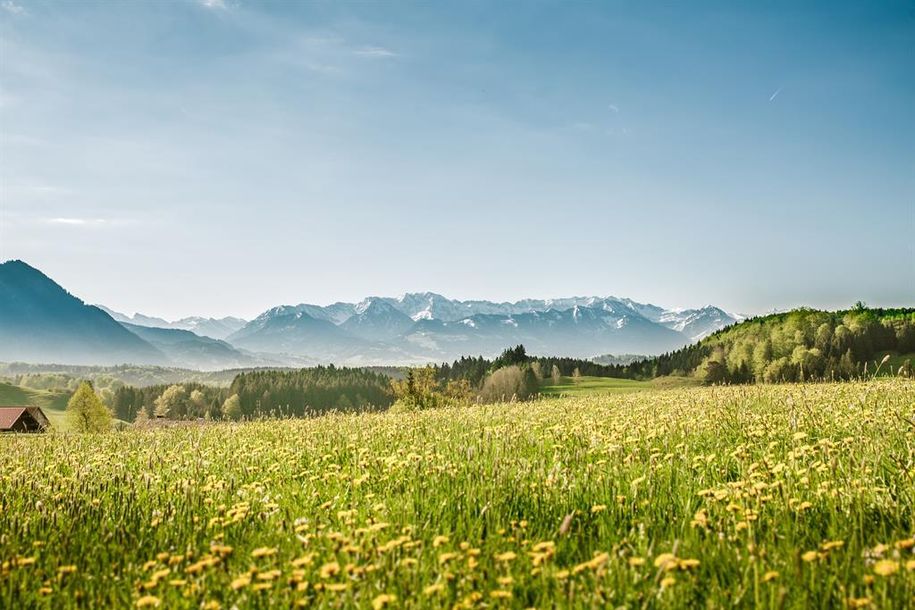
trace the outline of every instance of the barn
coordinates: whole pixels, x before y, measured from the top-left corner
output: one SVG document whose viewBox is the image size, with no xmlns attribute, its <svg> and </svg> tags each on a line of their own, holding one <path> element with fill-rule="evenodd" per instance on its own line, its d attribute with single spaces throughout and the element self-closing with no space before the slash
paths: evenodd
<svg viewBox="0 0 915 610">
<path fill-rule="evenodd" d="M 43 432 L 49 428 L 50 422 L 39 407 L 31 406 L 4 406 L 0 408 L 0 432 Z"/>
</svg>

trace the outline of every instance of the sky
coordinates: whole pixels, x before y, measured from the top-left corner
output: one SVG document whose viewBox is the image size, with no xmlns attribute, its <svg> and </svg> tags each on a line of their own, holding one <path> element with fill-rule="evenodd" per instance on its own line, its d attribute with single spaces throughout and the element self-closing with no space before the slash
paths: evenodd
<svg viewBox="0 0 915 610">
<path fill-rule="evenodd" d="M 252 317 L 274 305 L 358 300 L 366 296 L 431 290 L 458 299 L 510 300 L 581 295 L 619 296 L 669 307 L 719 306 L 736 313 L 756 313 L 802 305 L 838 309 L 861 299 L 872 305 L 915 305 L 915 6 L 910 2 L 589 2 L 256 2 L 252 0 L 188 0 L 119 2 L 0 0 L 0 260 L 23 259 L 87 302 L 174 319 L 190 315 Z"/>
</svg>

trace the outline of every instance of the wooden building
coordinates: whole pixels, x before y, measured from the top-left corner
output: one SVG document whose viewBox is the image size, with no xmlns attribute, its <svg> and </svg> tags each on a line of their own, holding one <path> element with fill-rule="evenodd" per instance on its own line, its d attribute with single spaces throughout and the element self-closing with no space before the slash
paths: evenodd
<svg viewBox="0 0 915 610">
<path fill-rule="evenodd" d="M 43 432 L 49 428 L 50 422 L 39 407 L 31 406 L 4 406 L 0 408 L 0 432 Z"/>
</svg>

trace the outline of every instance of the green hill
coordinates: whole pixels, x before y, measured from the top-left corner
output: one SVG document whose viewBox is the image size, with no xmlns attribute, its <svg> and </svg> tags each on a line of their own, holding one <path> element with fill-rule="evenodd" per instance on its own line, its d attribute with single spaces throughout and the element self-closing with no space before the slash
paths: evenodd
<svg viewBox="0 0 915 610">
<path fill-rule="evenodd" d="M 13 385 L 8 383 L 0 383 L 0 406 L 20 406 L 24 405 L 40 407 L 56 430 L 67 430 L 71 427 L 66 412 L 67 403 L 71 395 L 70 391 L 36 390 Z"/>
<path fill-rule="evenodd" d="M 810 380 L 849 379 L 879 375 L 912 375 L 912 361 L 915 357 L 915 308 L 875 309 L 859 305 L 852 309 L 833 312 L 808 309 L 801 309 L 749 319 L 721 330 L 695 344 L 661 356 L 614 368 L 620 377 L 643 379 L 666 376 L 691 376 L 709 383 L 784 382 Z"/>
</svg>

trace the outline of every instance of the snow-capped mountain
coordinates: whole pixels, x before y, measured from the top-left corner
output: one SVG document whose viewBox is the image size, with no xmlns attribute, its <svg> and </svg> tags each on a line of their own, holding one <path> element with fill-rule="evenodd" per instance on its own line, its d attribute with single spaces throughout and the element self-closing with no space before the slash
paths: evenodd
<svg viewBox="0 0 915 610">
<path fill-rule="evenodd" d="M 118 322 L 142 327 L 175 329 L 189 331 L 199 336 L 222 340 L 240 329 L 247 324 L 246 320 L 236 317 L 210 318 L 194 316 L 172 321 L 168 321 L 162 318 L 148 316 L 141 313 L 135 313 L 131 316 L 110 309 L 102 305 L 98 305 L 98 307 L 107 313 Z"/>
<path fill-rule="evenodd" d="M 587 357 L 610 353 L 655 354 L 679 348 L 736 321 L 735 317 L 713 306 L 692 310 L 669 309 L 614 297 L 572 297 L 557 299 L 527 299 L 515 302 L 465 301 L 453 300 L 435 293 L 407 293 L 399 297 L 370 297 L 356 304 L 338 303 L 325 307 L 305 304 L 272 308 L 226 339 L 230 342 L 251 350 L 293 354 L 325 361 L 346 362 L 355 356 L 362 362 L 385 364 L 449 360 L 464 355 L 495 355 L 509 345 L 523 343 L 530 353 Z"/>
</svg>

